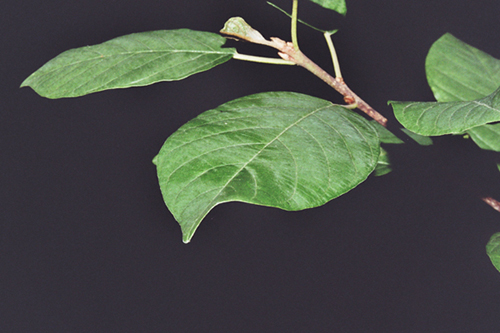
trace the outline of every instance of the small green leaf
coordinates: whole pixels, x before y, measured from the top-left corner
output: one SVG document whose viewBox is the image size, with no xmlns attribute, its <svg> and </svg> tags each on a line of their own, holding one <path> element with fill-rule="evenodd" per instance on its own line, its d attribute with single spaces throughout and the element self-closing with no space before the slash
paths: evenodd
<svg viewBox="0 0 500 333">
<path fill-rule="evenodd" d="M 266 45 L 270 43 L 264 38 L 260 32 L 250 26 L 243 18 L 239 17 L 232 17 L 226 22 L 222 30 L 220 30 L 220 33 L 228 35 L 254 43 Z"/>
<path fill-rule="evenodd" d="M 467 132 L 478 146 L 483 149 L 495 151 L 500 152 L 500 123 L 494 123 L 496 124 L 491 124 L 475 127 L 467 131 Z"/>
<path fill-rule="evenodd" d="M 378 176 L 382 176 L 392 172 L 392 168 L 390 159 L 389 155 L 387 151 L 381 147 L 380 150 L 379 160 L 378 160 L 376 168 L 375 167 L 374 175 L 378 177 Z"/>
<path fill-rule="evenodd" d="M 433 141 L 430 137 L 417 134 L 408 130 L 404 128 L 401 128 L 401 130 L 413 140 L 417 143 L 422 146 L 428 146 L 433 145 Z"/>
<path fill-rule="evenodd" d="M 486 251 L 494 267 L 500 272 L 500 233 L 495 233 L 490 239 L 487 245 L 486 246 Z"/>
<path fill-rule="evenodd" d="M 464 102 L 389 102 L 393 107 L 395 116 L 400 123 L 406 128 L 415 133 L 427 136 L 435 136 L 449 134 L 461 134 L 474 127 L 484 125 L 488 123 L 500 121 L 500 88 L 492 94 L 483 98 L 474 101 Z"/>
<path fill-rule="evenodd" d="M 345 0 L 309 0 L 327 9 L 333 10 L 345 16 L 347 11 L 347 8 Z"/>
<path fill-rule="evenodd" d="M 497 89 L 500 85 L 500 60 L 461 41 L 452 35 L 447 33 L 435 42 L 430 49 L 426 59 L 426 73 L 429 85 L 431 88 L 437 101 L 441 102 L 458 101 L 470 101 L 482 98 L 489 95 Z"/>
<path fill-rule="evenodd" d="M 184 242 L 188 243 L 202 220 L 214 206 L 224 202 L 237 201 L 290 210 L 299 210 L 320 206 L 350 190 L 366 179 L 378 162 L 380 145 L 377 133 L 369 122 L 352 111 L 324 100 L 301 94 L 289 92 L 269 92 L 244 97 L 227 103 L 203 113 L 183 126 L 168 138 L 153 162 L 156 164 L 160 186 L 165 202 L 182 229 Z"/>
<path fill-rule="evenodd" d="M 386 128 L 374 120 L 370 121 L 370 122 L 375 129 L 376 129 L 380 139 L 381 143 L 388 144 L 404 144 L 404 141 L 403 141 L 396 136 Z"/>
<path fill-rule="evenodd" d="M 116 38 L 101 44 L 74 49 L 65 52 L 48 62 L 24 81 L 20 87 L 30 86 L 42 96 L 50 98 L 76 97 L 104 90 L 148 85 L 161 81 L 170 81 L 183 79 L 191 75 L 210 69 L 231 59 L 236 50 L 232 48 L 221 48 L 226 39 L 213 33 L 185 29 L 156 31 L 132 34 Z"/>
</svg>

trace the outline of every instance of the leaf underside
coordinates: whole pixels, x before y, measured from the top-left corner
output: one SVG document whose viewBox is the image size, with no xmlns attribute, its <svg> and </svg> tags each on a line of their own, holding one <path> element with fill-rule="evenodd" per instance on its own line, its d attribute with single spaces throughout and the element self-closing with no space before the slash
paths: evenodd
<svg viewBox="0 0 500 333">
<path fill-rule="evenodd" d="M 500 233 L 495 233 L 490 239 L 486 247 L 487 254 L 495 268 L 500 272 Z"/>
<path fill-rule="evenodd" d="M 346 15 L 347 9 L 346 3 L 345 0 L 309 0 L 327 9 L 333 10 L 343 15 Z"/>
<path fill-rule="evenodd" d="M 319 206 L 348 191 L 366 179 L 376 166 L 380 148 L 377 132 L 367 120 L 349 110 L 324 100 L 301 94 L 288 92 L 269 92 L 244 97 L 227 103 L 203 113 L 183 126 L 168 139 L 155 159 L 160 186 L 165 202 L 182 229 L 184 242 L 189 242 L 201 221 L 214 206 L 224 202 L 237 201 L 280 208 L 286 210 L 299 210 Z"/>
<path fill-rule="evenodd" d="M 104 90 L 148 85 L 162 81 L 180 80 L 194 74 L 210 69 L 231 59 L 235 52 L 234 48 L 221 48 L 226 39 L 214 33 L 182 29 L 177 30 L 165 30 L 131 34 L 113 39 L 101 44 L 74 49 L 64 52 L 48 62 L 24 81 L 20 87 L 31 86 L 39 95 L 50 98 L 76 97 Z"/>
</svg>

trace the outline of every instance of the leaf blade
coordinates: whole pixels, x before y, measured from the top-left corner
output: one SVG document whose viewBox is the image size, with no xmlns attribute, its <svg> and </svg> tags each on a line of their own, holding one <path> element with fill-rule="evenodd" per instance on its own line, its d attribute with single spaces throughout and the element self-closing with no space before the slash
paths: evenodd
<svg viewBox="0 0 500 333">
<path fill-rule="evenodd" d="M 236 50 L 229 48 L 221 48 L 225 41 L 223 37 L 213 33 L 186 29 L 165 30 L 137 33 L 119 37 L 100 44 L 73 49 L 62 53 L 48 62 L 22 82 L 21 87 L 29 86 L 42 96 L 50 98 L 76 97 L 104 90 L 150 85 L 157 82 L 180 80 L 194 74 L 210 69 L 231 59 Z"/>
<path fill-rule="evenodd" d="M 467 131 L 467 132 L 476 144 L 482 149 L 495 151 L 500 153 L 500 122 L 495 124 L 489 124 L 472 128 Z"/>
<path fill-rule="evenodd" d="M 441 102 L 458 101 L 469 101 L 478 99 L 489 95 L 497 89 L 500 85 L 500 60 L 495 58 L 488 54 L 463 42 L 455 37 L 451 34 L 447 33 L 437 40 L 431 47 L 426 58 L 426 73 L 427 79 L 437 101 Z"/>
<path fill-rule="evenodd" d="M 472 101 L 464 102 L 396 102 L 394 101 L 388 102 L 392 105 L 396 119 L 406 128 L 415 133 L 426 136 L 435 136 L 449 134 L 461 134 L 472 128 L 494 122 L 500 121 L 500 88 L 492 94 L 483 98 Z"/>
<path fill-rule="evenodd" d="M 213 110 L 207 111 L 183 126 L 167 140 L 154 161 L 157 167 L 159 182 L 165 202 L 183 230 L 183 242 L 188 242 L 207 213 L 218 204 L 230 201 L 238 201 L 290 210 L 299 210 L 319 206 L 348 191 L 366 179 L 376 166 L 379 155 L 379 139 L 376 131 L 367 120 L 349 110 L 320 99 L 296 93 L 274 92 L 248 96 L 224 104 Z"/>
</svg>

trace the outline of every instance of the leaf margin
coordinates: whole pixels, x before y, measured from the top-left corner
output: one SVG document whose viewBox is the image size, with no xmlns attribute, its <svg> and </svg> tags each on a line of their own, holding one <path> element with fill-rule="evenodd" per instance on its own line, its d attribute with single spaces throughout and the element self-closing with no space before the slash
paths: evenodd
<svg viewBox="0 0 500 333">
<path fill-rule="evenodd" d="M 227 39 L 217 34 L 210 32 L 187 29 L 173 29 L 171 30 L 159 30 L 133 33 L 117 37 L 98 44 L 70 49 L 63 52 L 48 61 L 30 75 L 21 83 L 20 87 L 30 87 L 41 96 L 52 99 L 78 97 L 106 90 L 145 86 L 160 82 L 181 80 L 193 75 L 213 68 L 232 59 L 237 49 L 223 47 Z M 175 49 L 157 51 L 150 49 L 143 39 L 151 38 L 156 42 L 170 35 L 175 36 L 179 40 L 187 36 L 194 40 L 193 45 L 197 42 L 196 38 L 204 40 L 209 39 L 214 44 L 207 47 L 219 48 L 218 52 L 204 52 L 208 54 L 220 54 L 221 56 L 213 60 L 213 65 L 209 62 L 199 65 L 197 69 L 174 75 L 169 78 L 164 76 L 153 80 L 141 82 L 142 80 L 156 76 L 161 72 L 145 71 L 144 78 L 135 78 L 130 81 L 106 87 L 109 83 L 134 72 L 135 68 L 123 74 L 114 77 L 105 84 L 97 87 L 92 87 L 91 79 L 81 83 L 77 75 L 71 86 L 75 86 L 74 91 L 63 91 L 68 83 L 60 84 L 61 80 L 67 80 L 67 75 L 64 70 L 76 65 L 76 70 L 84 69 L 83 73 L 89 70 L 84 67 L 78 66 L 78 63 L 94 61 L 93 66 L 109 59 L 127 54 L 127 52 L 119 52 L 107 54 L 108 50 L 120 48 L 128 44 L 142 44 L 146 47 L 141 51 L 130 51 L 132 62 L 134 57 L 149 52 L 177 53 Z M 75 91 L 90 83 L 91 88 L 79 92 Z M 194 49 L 182 50 L 186 53 L 203 53 Z M 51 84 L 57 83 L 56 89 L 48 88 L 47 81 Z M 130 66 L 131 62 L 126 62 L 120 67 Z M 137 68 L 149 65 L 149 62 L 145 62 Z M 173 40 L 163 41 L 167 45 L 171 44 Z M 101 74 L 110 69 L 105 67 Z M 87 53 L 89 59 L 84 59 Z M 110 68 L 117 66 L 113 64 Z M 73 58 L 77 59 L 72 63 Z M 94 54 L 93 58 L 89 54 Z"/>
</svg>

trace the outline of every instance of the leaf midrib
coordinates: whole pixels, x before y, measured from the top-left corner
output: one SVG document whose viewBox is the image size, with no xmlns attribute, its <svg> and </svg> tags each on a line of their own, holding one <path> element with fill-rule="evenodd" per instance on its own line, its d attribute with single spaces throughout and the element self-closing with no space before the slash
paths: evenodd
<svg viewBox="0 0 500 333">
<path fill-rule="evenodd" d="M 436 118 L 434 124 L 434 129 L 437 129 L 437 123 L 440 116 L 444 114 L 447 109 L 457 107 L 461 109 L 468 106 L 473 105 L 477 107 L 481 106 L 489 109 L 498 113 L 500 113 L 500 109 L 499 109 L 480 101 L 465 101 L 461 102 L 437 102 L 444 106 L 444 104 L 451 104 L 440 112 Z M 421 113 L 415 121 L 415 125 L 419 128 L 421 128 L 420 121 L 423 116 L 431 109 L 435 106 L 431 105 L 436 102 L 429 102 L 429 107 L 425 109 L 420 111 Z M 407 114 L 412 106 L 421 104 L 421 102 L 415 102 L 404 106 L 402 110 L 403 114 Z M 472 108 L 464 118 L 464 127 L 466 127 L 468 117 L 471 113 L 472 110 L 476 108 Z M 451 115 L 448 115 L 448 117 L 451 121 L 451 117 L 459 110 L 455 110 Z M 464 128 L 463 131 L 479 126 L 477 125 L 468 128 Z"/>
<path fill-rule="evenodd" d="M 284 129 L 283 131 L 276 135 L 276 137 L 271 140 L 239 169 L 239 170 L 235 172 L 233 176 L 223 185 L 219 191 L 214 197 L 211 202 L 207 205 L 205 210 L 199 215 L 203 215 L 197 217 L 195 221 L 197 221 L 204 216 L 203 212 L 217 204 L 216 200 L 222 192 L 241 171 L 245 169 L 247 165 L 251 163 L 256 158 L 270 145 L 281 137 L 285 133 L 294 126 L 298 124 L 305 119 L 317 113 L 318 112 L 331 106 L 332 104 L 326 105 L 322 107 L 312 111 L 308 113 Z M 183 192 L 186 187 L 185 187 L 178 193 L 177 197 Z M 186 206 L 180 215 L 182 215 L 189 206 Z M 294 192 L 295 194 L 296 189 L 295 187 Z M 297 165 L 294 166 L 297 168 Z"/>
<path fill-rule="evenodd" d="M 80 61 L 72 62 L 58 67 L 52 70 L 40 74 L 37 76 L 44 76 L 65 68 L 71 66 L 82 64 L 86 62 L 90 62 L 94 61 L 98 59 L 104 59 L 111 58 L 117 56 L 124 56 L 137 55 L 143 53 L 143 54 L 150 53 L 166 53 L 163 55 L 168 55 L 174 53 L 191 53 L 198 54 L 196 53 L 205 54 L 210 54 L 231 55 L 232 52 L 208 51 L 179 50 L 164 50 L 166 51 L 158 50 L 153 50 L 151 51 L 125 52 L 115 53 L 112 55 L 99 56 L 94 58 L 85 59 Z"/>
</svg>

